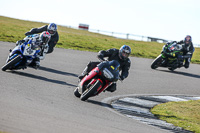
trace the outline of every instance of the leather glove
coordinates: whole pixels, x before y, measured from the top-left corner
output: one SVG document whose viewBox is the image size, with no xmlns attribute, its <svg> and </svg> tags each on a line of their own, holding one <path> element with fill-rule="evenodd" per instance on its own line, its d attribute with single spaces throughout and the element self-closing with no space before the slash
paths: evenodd
<svg viewBox="0 0 200 133">
<path fill-rule="evenodd" d="M 20 40 L 16 42 L 16 46 L 19 45 L 20 45 L 26 41 L 24 40 Z"/>
<path fill-rule="evenodd" d="M 105 61 L 105 60 L 102 55 L 97 55 L 98 59 L 102 62 Z"/>
<path fill-rule="evenodd" d="M 26 32 L 25 35 L 26 36 L 31 35 L 30 32 Z"/>
</svg>

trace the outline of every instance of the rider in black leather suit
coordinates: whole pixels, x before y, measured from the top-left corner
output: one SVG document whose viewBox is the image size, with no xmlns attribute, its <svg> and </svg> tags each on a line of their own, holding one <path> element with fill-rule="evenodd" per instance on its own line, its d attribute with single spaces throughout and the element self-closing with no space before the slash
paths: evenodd
<svg viewBox="0 0 200 133">
<path fill-rule="evenodd" d="M 131 64 L 131 62 L 129 58 L 128 58 L 131 52 L 131 48 L 129 46 L 125 45 L 123 45 L 119 50 L 114 48 L 110 49 L 109 49 L 105 51 L 104 50 L 100 51 L 99 52 L 97 56 L 98 57 L 100 61 L 105 61 L 104 57 L 105 57 L 109 58 L 107 59 L 108 61 L 115 60 L 119 62 L 120 64 L 120 68 L 119 68 L 121 72 L 120 79 L 123 80 L 128 77 L 129 71 Z M 90 72 L 93 68 L 97 66 L 100 62 L 89 62 L 89 63 L 86 67 L 82 73 L 79 77 L 79 79 L 81 79 Z M 113 84 L 105 90 L 112 92 L 114 92 L 116 89 L 116 83 Z"/>
<path fill-rule="evenodd" d="M 184 66 L 185 68 L 189 68 L 189 65 L 194 51 L 194 47 L 192 41 L 192 37 L 189 35 L 187 35 L 184 40 L 182 40 L 178 42 L 177 43 L 177 44 L 181 44 L 183 47 L 183 56 L 181 58 L 185 59 L 185 63 Z"/>
<path fill-rule="evenodd" d="M 59 39 L 59 36 L 57 30 L 57 25 L 53 23 L 48 24 L 50 25 L 46 25 L 39 28 L 34 28 L 30 30 L 31 31 L 25 33 L 26 36 L 34 34 L 40 33 L 44 31 L 48 31 L 51 35 L 51 38 L 48 44 L 49 46 L 48 52 L 46 53 L 52 53 L 54 49 L 54 48 L 57 43 Z"/>
</svg>

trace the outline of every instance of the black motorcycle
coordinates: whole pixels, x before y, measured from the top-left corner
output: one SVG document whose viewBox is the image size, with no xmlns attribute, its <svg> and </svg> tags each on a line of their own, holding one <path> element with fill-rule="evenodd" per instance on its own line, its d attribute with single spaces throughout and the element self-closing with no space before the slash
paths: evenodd
<svg viewBox="0 0 200 133">
<path fill-rule="evenodd" d="M 152 62 L 151 67 L 153 69 L 155 69 L 159 67 L 167 67 L 169 70 L 174 71 L 174 70 L 183 66 L 184 59 L 182 58 L 178 58 L 182 56 L 183 56 L 183 51 L 182 53 L 183 48 L 182 45 L 175 43 L 177 42 L 172 42 L 170 43 L 166 43 L 163 47 L 161 54 Z"/>
</svg>

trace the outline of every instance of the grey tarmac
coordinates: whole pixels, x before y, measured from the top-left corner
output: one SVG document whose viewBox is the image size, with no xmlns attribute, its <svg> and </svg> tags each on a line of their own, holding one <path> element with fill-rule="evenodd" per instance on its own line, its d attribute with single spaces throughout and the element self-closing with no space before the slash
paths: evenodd
<svg viewBox="0 0 200 133">
<path fill-rule="evenodd" d="M 0 72 L 0 131 L 4 131 L 10 133 L 81 133 L 148 133 L 166 133 L 170 131 L 142 123 L 140 121 L 117 114 L 107 108 L 112 106 L 110 104 L 102 101 L 104 99 L 115 96 L 132 95 L 175 95 L 196 96 L 200 95 L 199 87 L 200 71 L 200 65 L 192 64 L 188 70 L 183 68 L 179 69 L 174 72 L 171 72 L 163 68 L 159 68 L 158 70 L 151 70 L 150 65 L 153 60 L 133 57 L 130 57 L 132 63 L 131 65 L 129 77 L 122 82 L 118 82 L 117 87 L 117 91 L 113 93 L 102 93 L 98 96 L 90 98 L 88 101 L 84 102 L 74 96 L 73 92 L 77 84 L 78 80 L 77 76 L 81 73 L 89 61 L 97 61 L 96 57 L 97 53 L 67 49 L 55 48 L 54 53 L 46 55 L 45 59 L 41 61 L 41 67 L 37 70 L 30 68 L 23 70 Z M 0 42 L 0 66 L 4 65 L 10 49 L 14 48 L 15 44 L 6 42 Z M 104 108 L 106 104 L 108 107 Z"/>
</svg>

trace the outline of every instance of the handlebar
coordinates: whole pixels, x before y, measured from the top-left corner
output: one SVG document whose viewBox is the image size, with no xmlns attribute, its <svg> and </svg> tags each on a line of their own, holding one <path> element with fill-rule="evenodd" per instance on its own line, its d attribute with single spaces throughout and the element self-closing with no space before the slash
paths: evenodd
<svg viewBox="0 0 200 133">
<path fill-rule="evenodd" d="M 97 56 L 97 58 L 101 61 L 99 62 L 108 61 L 106 60 L 101 58 Z"/>
</svg>

